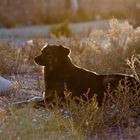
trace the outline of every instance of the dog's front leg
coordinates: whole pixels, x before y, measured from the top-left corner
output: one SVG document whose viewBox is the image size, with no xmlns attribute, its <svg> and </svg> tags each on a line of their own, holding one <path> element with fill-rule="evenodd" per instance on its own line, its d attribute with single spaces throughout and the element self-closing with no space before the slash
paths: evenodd
<svg viewBox="0 0 140 140">
<path fill-rule="evenodd" d="M 44 101 L 45 105 L 51 107 L 55 106 L 59 106 L 60 105 L 63 98 L 62 92 L 63 94 L 63 92 L 58 89 L 48 89 L 48 91 L 47 89 L 45 93 L 44 91 L 43 98 L 44 96 Z"/>
<path fill-rule="evenodd" d="M 44 93 L 43 91 L 43 96 L 45 104 L 49 104 L 53 101 L 53 97 L 55 93 L 55 90 L 53 89 L 46 89 Z"/>
</svg>

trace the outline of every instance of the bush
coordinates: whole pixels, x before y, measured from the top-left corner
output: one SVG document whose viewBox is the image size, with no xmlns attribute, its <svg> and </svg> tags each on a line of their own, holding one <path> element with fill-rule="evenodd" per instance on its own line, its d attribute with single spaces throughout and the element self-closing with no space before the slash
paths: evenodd
<svg viewBox="0 0 140 140">
<path fill-rule="evenodd" d="M 49 34 L 52 35 L 53 35 L 57 37 L 64 36 L 69 37 L 71 35 L 71 31 L 69 27 L 69 22 L 67 21 L 62 22 L 60 25 L 52 25 L 49 31 Z"/>
<path fill-rule="evenodd" d="M 110 26 L 108 30 L 93 30 L 89 36 L 85 39 L 81 41 L 80 39 L 71 40 L 68 45 L 71 49 L 72 50 L 71 55 L 74 61 L 78 65 L 97 72 L 102 73 L 121 72 L 125 72 L 125 74 L 128 67 L 127 66 L 125 61 L 128 57 L 130 59 L 133 54 L 139 54 L 139 49 L 140 33 L 139 28 L 135 29 L 127 22 L 124 22 L 120 23 L 116 20 L 114 19 L 109 22 Z"/>
<path fill-rule="evenodd" d="M 3 74 L 9 74 L 7 75 L 23 73 L 27 72 L 29 66 L 29 64 L 31 69 L 31 64 L 34 64 L 34 58 L 38 53 L 41 50 L 39 49 L 43 46 L 39 43 L 35 42 L 33 46 L 31 45 L 22 46 L 12 47 L 10 42 L 4 42 L 6 43 L 1 43 L 0 46 L 1 51 L 0 52 L 0 73 Z"/>
</svg>

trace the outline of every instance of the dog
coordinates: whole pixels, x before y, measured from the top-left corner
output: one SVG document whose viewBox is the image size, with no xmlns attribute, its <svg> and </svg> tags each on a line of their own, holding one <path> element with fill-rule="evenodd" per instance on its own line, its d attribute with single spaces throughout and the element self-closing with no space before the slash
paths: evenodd
<svg viewBox="0 0 140 140">
<path fill-rule="evenodd" d="M 101 106 L 104 97 L 104 93 L 109 85 L 112 91 L 116 89 L 120 82 L 121 81 L 123 85 L 124 83 L 122 79 L 127 79 L 127 84 L 131 87 L 135 87 L 137 84 L 140 88 L 138 81 L 133 77 L 128 75 L 123 74 L 119 74 L 101 75 L 96 73 L 79 67 L 73 64 L 69 56 L 70 51 L 68 48 L 64 47 L 61 45 L 52 45 L 48 44 L 41 50 L 41 54 L 34 59 L 36 64 L 43 66 L 44 66 L 44 74 L 45 88 L 45 92 L 44 97 L 45 103 L 50 103 L 53 99 L 56 93 L 56 95 L 63 101 L 65 100 L 65 97 L 64 93 L 65 87 L 72 93 L 72 97 L 80 97 L 85 98 L 84 93 L 88 93 L 88 98 L 91 99 L 96 93 L 97 97 L 98 105 Z"/>
</svg>

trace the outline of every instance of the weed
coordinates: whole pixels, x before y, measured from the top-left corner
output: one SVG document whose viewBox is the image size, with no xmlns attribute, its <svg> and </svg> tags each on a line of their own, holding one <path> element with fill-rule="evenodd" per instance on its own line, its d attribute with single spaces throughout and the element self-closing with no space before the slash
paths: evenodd
<svg viewBox="0 0 140 140">
<path fill-rule="evenodd" d="M 52 25 L 52 27 L 50 29 L 49 34 L 52 35 L 56 36 L 57 37 L 64 36 L 68 37 L 72 34 L 71 33 L 69 26 L 69 22 L 67 21 L 62 22 L 60 25 L 54 26 L 56 25 Z"/>
</svg>

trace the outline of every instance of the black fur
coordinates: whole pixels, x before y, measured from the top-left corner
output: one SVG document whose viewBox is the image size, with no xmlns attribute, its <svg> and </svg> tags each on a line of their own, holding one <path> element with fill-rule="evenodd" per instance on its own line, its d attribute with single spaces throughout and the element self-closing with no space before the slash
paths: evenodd
<svg viewBox="0 0 140 140">
<path fill-rule="evenodd" d="M 42 49 L 41 54 L 35 58 L 35 62 L 40 65 L 44 66 L 44 70 L 45 90 L 45 100 L 47 103 L 52 101 L 55 93 L 63 100 L 64 100 L 64 89 L 66 84 L 67 89 L 71 91 L 73 97 L 77 96 L 80 97 L 80 96 L 84 98 L 84 92 L 85 94 L 88 90 L 88 98 L 92 98 L 94 94 L 97 94 L 97 99 L 100 107 L 101 103 L 102 105 L 102 100 L 104 96 L 104 93 L 109 83 L 110 87 L 113 91 L 118 85 L 120 80 L 125 79 L 127 79 L 127 81 L 130 87 L 134 87 L 137 83 L 138 86 L 140 84 L 132 77 L 128 75 L 121 74 L 101 75 L 95 73 L 76 66 L 72 63 L 68 55 L 70 51 L 69 50 L 68 48 L 64 48 L 63 46 L 59 45 L 47 45 L 46 47 Z"/>
</svg>

